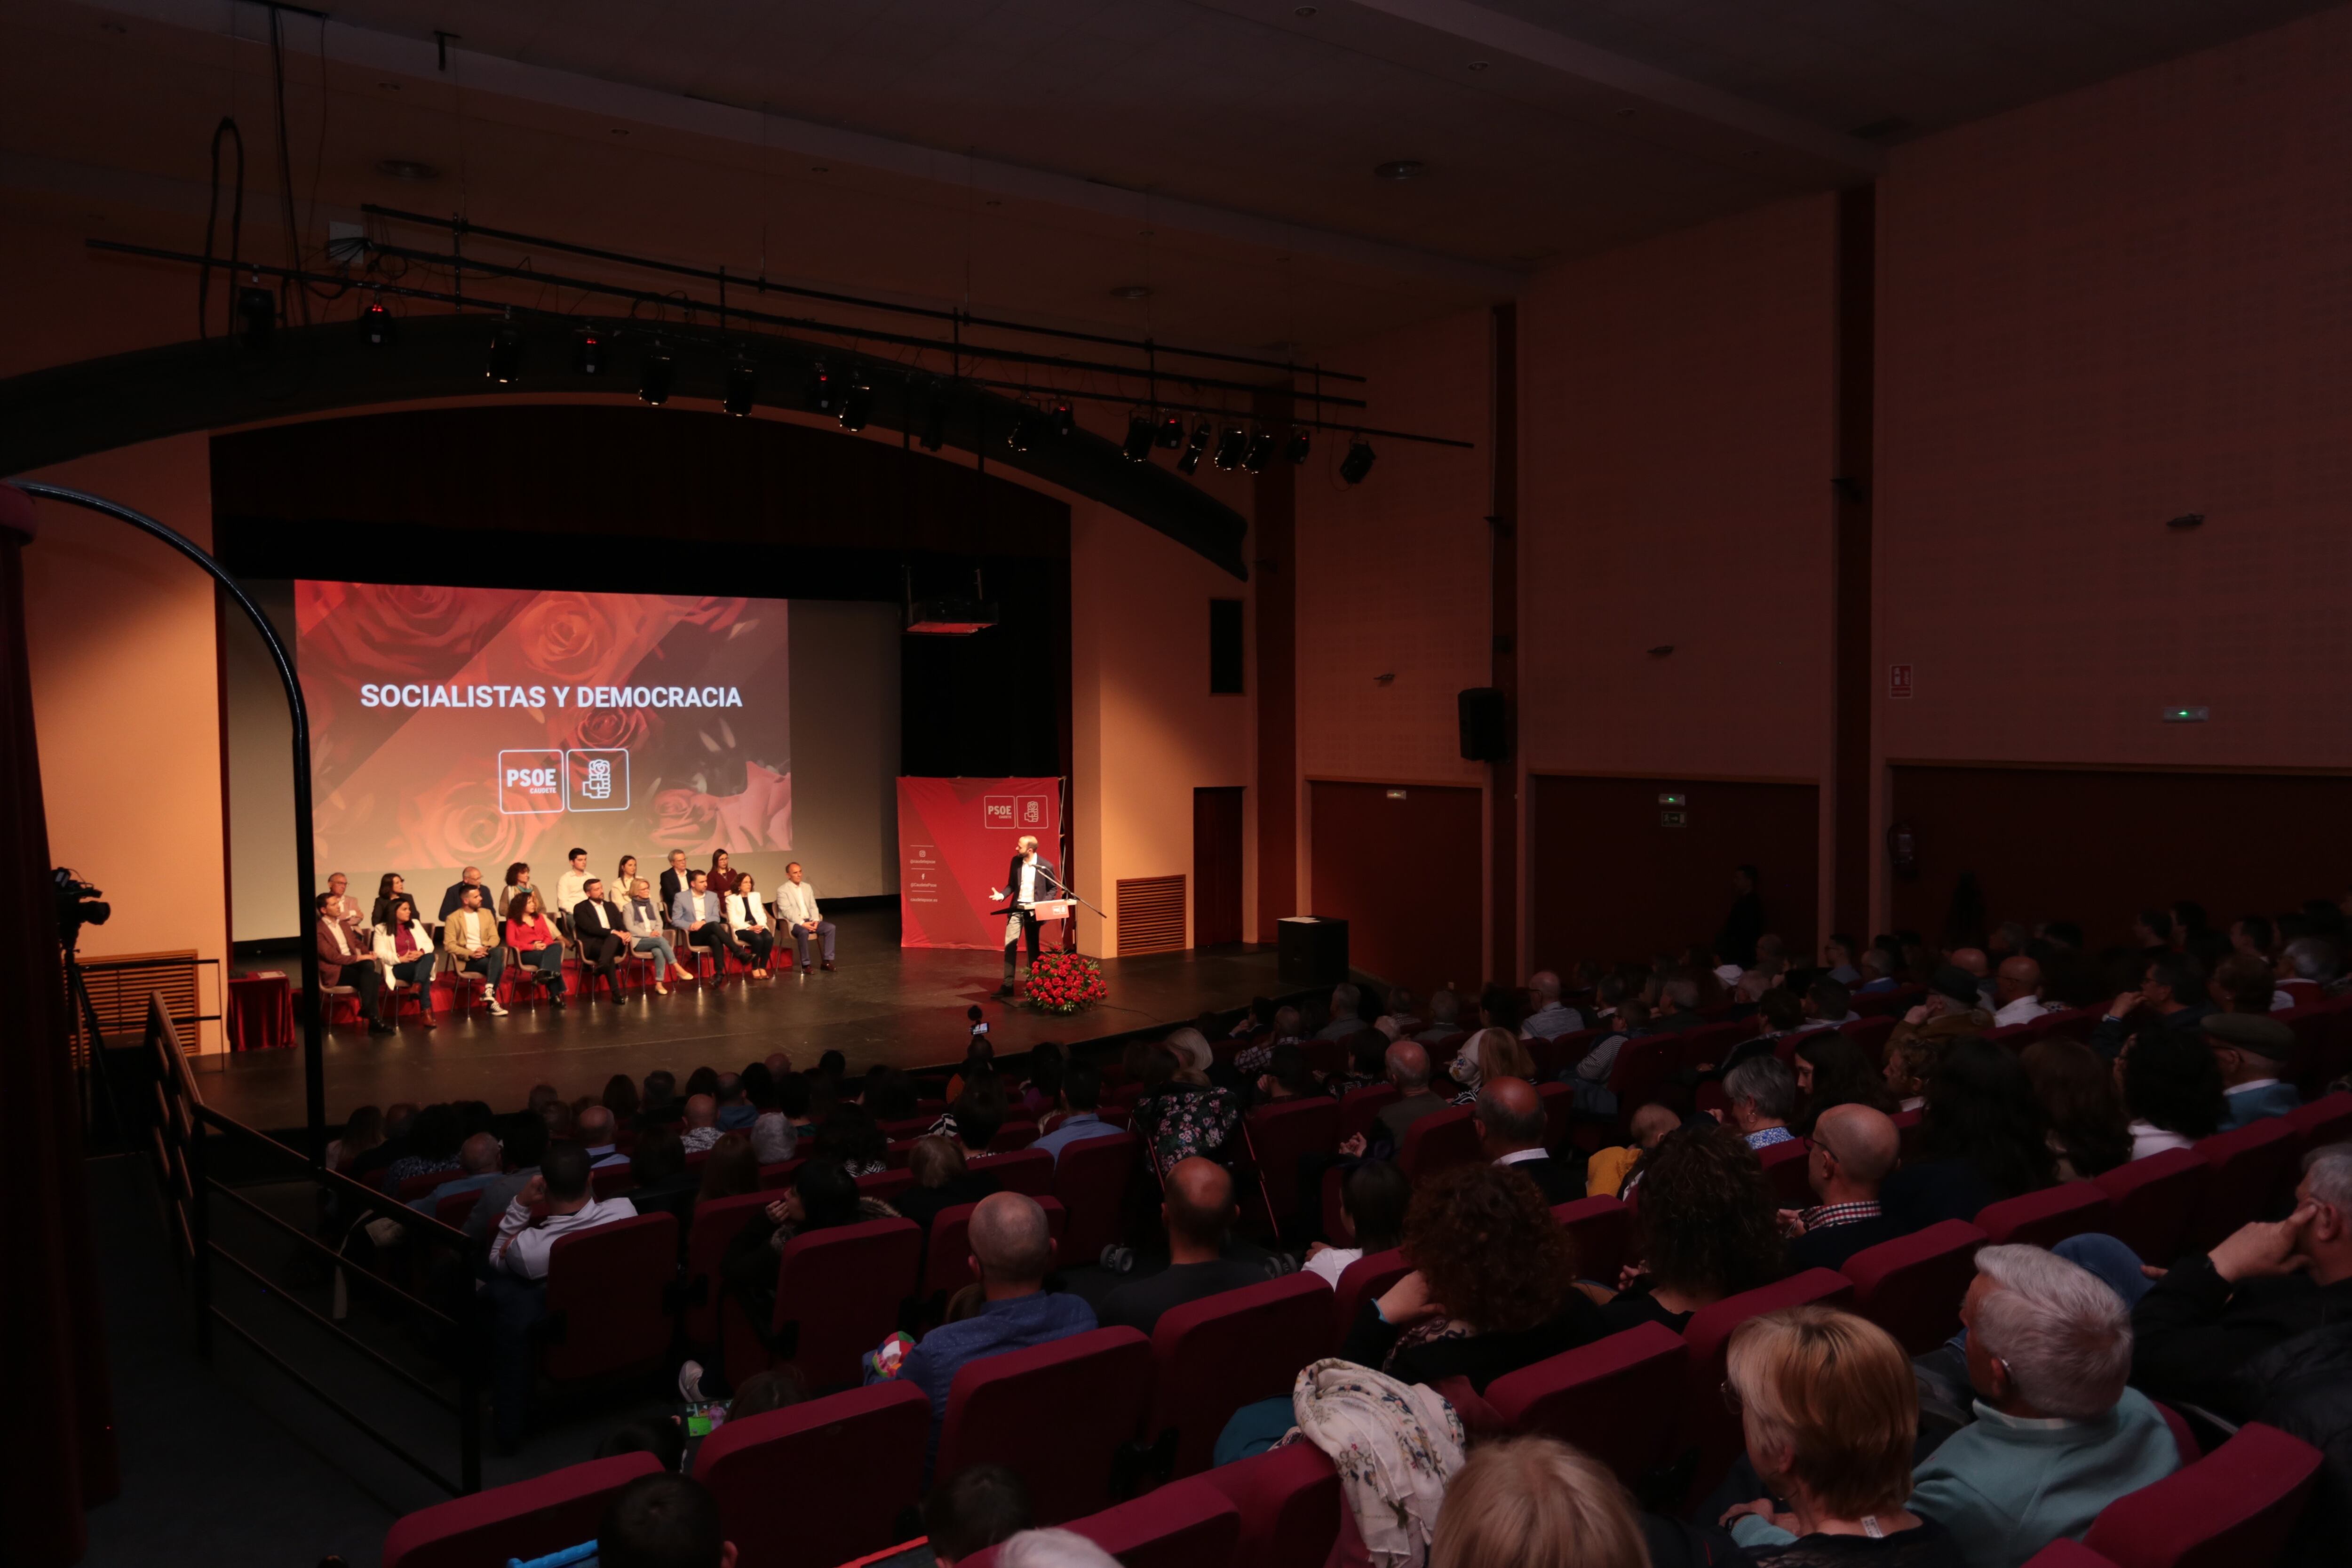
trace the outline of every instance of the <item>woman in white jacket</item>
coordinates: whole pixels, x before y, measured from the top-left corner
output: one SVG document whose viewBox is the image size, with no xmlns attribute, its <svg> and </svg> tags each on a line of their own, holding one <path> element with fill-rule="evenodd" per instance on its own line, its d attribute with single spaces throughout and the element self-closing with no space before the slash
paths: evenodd
<svg viewBox="0 0 2352 1568">
<path fill-rule="evenodd" d="M 384 920 L 376 926 L 373 941 L 374 957 L 385 978 L 385 1017 L 397 1022 L 396 988 L 402 984 L 415 985 L 419 991 L 421 1022 L 427 1031 L 436 1027 L 431 984 L 436 962 L 433 938 L 416 916 L 413 900 L 404 894 L 394 897 Z"/>
<path fill-rule="evenodd" d="M 754 978 L 766 978 L 776 937 L 764 899 L 757 890 L 753 878 L 748 872 L 738 873 L 734 889 L 725 896 L 727 928 L 740 949 L 748 949 L 751 957 L 751 973 Z"/>
</svg>

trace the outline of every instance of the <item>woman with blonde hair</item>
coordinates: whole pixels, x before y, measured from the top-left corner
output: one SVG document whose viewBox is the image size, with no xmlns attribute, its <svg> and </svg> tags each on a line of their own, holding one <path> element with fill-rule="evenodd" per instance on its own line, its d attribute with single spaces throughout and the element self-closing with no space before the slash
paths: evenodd
<svg viewBox="0 0 2352 1568">
<path fill-rule="evenodd" d="M 1446 1489 L 1432 1541 L 1429 1568 L 1649 1568 L 1649 1558 L 1632 1500 L 1612 1469 L 1561 1441 L 1540 1436 L 1488 1443 L 1475 1449 Z"/>
<path fill-rule="evenodd" d="M 1536 1065 L 1528 1047 L 1513 1030 L 1490 1026 L 1474 1033 L 1449 1066 L 1448 1072 L 1463 1089 L 1452 1103 L 1458 1105 L 1474 1105 L 1480 1089 L 1488 1079 L 1517 1076 L 1532 1083 L 1536 1081 Z"/>
<path fill-rule="evenodd" d="M 1811 1305 L 1765 1314 L 1736 1329 L 1728 1346 L 1726 1398 L 1740 1415 L 1747 1454 L 1771 1495 L 1732 1507 L 1722 1521 L 1755 1563 L 1763 1564 L 1866 1563 L 1895 1568 L 1961 1568 L 1964 1560 L 1955 1539 L 1941 1525 L 1907 1510 L 1917 1422 L 1916 1393 L 1911 1362 L 1896 1341 L 1884 1330 L 1851 1313 Z"/>
</svg>

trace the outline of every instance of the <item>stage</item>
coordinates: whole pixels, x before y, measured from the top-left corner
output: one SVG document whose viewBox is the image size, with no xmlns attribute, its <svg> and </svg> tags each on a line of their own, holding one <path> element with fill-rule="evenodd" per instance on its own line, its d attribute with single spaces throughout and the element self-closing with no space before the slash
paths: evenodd
<svg viewBox="0 0 2352 1568">
<path fill-rule="evenodd" d="M 766 982 L 732 975 L 722 984 L 673 984 L 670 995 L 630 993 L 622 1004 L 573 1002 L 562 1010 L 518 1004 L 507 1018 L 443 1013 L 439 1029 L 428 1033 L 410 1022 L 394 1037 L 369 1037 L 362 1025 L 337 1026 L 324 1043 L 327 1117 L 337 1123 L 356 1105 L 480 1099 L 500 1111 L 520 1106 L 534 1083 L 553 1083 L 566 1098 L 599 1093 L 609 1075 L 669 1068 L 682 1079 L 700 1064 L 728 1071 L 782 1049 L 805 1068 L 826 1048 L 842 1050 L 853 1073 L 877 1063 L 909 1068 L 946 1065 L 961 1058 L 967 1037 L 966 1008 L 983 1005 L 999 1054 L 1016 1055 L 1045 1040 L 1071 1044 L 1188 1020 L 1205 1011 L 1237 1008 L 1276 990 L 1276 957 L 1270 944 L 1101 960 L 1110 998 L 1072 1017 L 1040 1014 L 995 999 L 1002 956 L 995 951 L 899 948 L 896 909 L 840 914 L 836 971 L 802 974 L 780 966 Z M 304 1119 L 302 1056 L 299 1048 L 200 1058 L 197 1082 L 208 1103 L 259 1129 L 299 1129 Z"/>
</svg>

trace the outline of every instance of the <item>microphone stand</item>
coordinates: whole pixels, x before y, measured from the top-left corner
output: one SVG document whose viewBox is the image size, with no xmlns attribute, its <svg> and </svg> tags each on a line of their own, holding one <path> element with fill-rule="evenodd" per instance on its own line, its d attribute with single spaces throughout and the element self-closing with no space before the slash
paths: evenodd
<svg viewBox="0 0 2352 1568">
<path fill-rule="evenodd" d="M 1105 919 L 1109 918 L 1106 913 L 1077 892 L 1062 882 L 1052 872 L 1045 872 L 1045 879 L 1058 891 Z M 1076 952 L 1075 921 L 1066 922 L 1065 952 Z"/>
</svg>

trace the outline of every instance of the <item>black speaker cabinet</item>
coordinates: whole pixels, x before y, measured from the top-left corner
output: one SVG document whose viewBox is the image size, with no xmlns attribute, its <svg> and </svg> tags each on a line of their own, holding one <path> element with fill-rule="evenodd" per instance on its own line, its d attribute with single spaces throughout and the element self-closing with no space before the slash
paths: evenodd
<svg viewBox="0 0 2352 1568">
<path fill-rule="evenodd" d="M 1498 688 L 1468 688 L 1457 693 L 1461 757 L 1478 762 L 1501 762 L 1507 758 L 1507 743 L 1505 699 Z"/>
<path fill-rule="evenodd" d="M 1277 952 L 1278 978 L 1285 986 L 1333 986 L 1347 982 L 1349 972 L 1349 921 L 1305 916 L 1283 917 L 1278 922 Z"/>
</svg>

